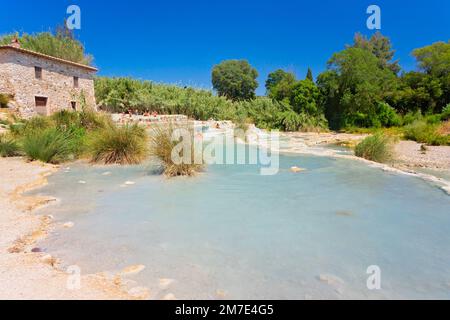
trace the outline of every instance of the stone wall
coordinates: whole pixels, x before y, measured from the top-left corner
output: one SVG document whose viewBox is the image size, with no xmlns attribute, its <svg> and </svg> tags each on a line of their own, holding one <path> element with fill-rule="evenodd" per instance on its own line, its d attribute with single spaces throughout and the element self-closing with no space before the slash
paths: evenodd
<svg viewBox="0 0 450 320">
<path fill-rule="evenodd" d="M 8 48 L 0 50 L 0 93 L 4 93 L 12 95 L 15 102 L 16 111 L 23 117 L 28 118 L 38 114 L 35 102 L 35 97 L 47 97 L 47 108 L 39 108 L 39 114 L 45 113 L 50 114 L 59 110 L 66 109 L 71 110 L 72 106 L 71 102 L 76 102 L 76 108 L 80 110 L 80 98 L 83 92 L 87 105 L 94 108 L 96 104 L 93 79 L 95 72 L 87 69 L 41 57 L 36 56 Z M 42 67 L 42 79 L 35 79 L 35 67 Z M 78 77 L 78 88 L 74 88 L 74 82 L 73 77 Z"/>
</svg>

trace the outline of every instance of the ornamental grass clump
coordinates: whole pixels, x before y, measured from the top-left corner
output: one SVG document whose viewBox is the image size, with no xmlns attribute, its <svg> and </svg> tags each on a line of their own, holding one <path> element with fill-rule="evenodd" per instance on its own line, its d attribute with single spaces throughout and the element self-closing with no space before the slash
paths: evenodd
<svg viewBox="0 0 450 320">
<path fill-rule="evenodd" d="M 114 126 L 109 127 L 92 132 L 92 135 L 88 138 L 87 147 L 87 151 L 90 156 L 92 162 L 107 164 L 139 164 L 148 156 L 148 137 L 145 129 L 135 124 L 136 125 L 127 125 L 122 127 Z"/>
<path fill-rule="evenodd" d="M 380 132 L 366 138 L 356 146 L 355 151 L 355 155 L 369 160 L 382 163 L 390 161 L 393 157 L 393 141 L 392 137 L 387 136 Z"/>
<path fill-rule="evenodd" d="M 194 130 L 187 126 L 175 126 L 171 124 L 164 125 L 156 126 L 150 131 L 150 155 L 159 161 L 163 172 L 167 177 L 184 176 L 193 176 L 203 169 L 203 164 L 196 163 L 196 151 L 194 147 Z M 180 149 L 176 146 L 180 146 L 180 141 L 177 137 L 176 130 L 180 130 L 181 135 L 190 141 L 182 141 L 185 148 Z"/>
<path fill-rule="evenodd" d="M 20 155 L 20 149 L 18 144 L 14 138 L 8 134 L 2 133 L 4 134 L 0 134 L 0 156 L 3 157 L 11 157 Z"/>
<path fill-rule="evenodd" d="M 57 164 L 69 160 L 73 152 L 71 143 L 73 138 L 72 134 L 68 132 L 63 132 L 55 128 L 47 128 L 49 129 L 38 130 L 34 130 L 26 134 L 22 139 L 22 148 L 27 157 L 31 160 L 39 160 L 43 162 Z"/>
</svg>

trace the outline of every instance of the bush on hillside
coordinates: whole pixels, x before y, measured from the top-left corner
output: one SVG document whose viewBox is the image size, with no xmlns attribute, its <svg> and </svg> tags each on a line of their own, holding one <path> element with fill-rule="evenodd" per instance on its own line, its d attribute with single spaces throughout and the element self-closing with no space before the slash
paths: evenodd
<svg viewBox="0 0 450 320">
<path fill-rule="evenodd" d="M 434 124 L 430 124 L 425 121 L 421 120 L 415 120 L 412 124 L 405 126 L 404 131 L 404 135 L 405 139 L 416 141 L 420 143 L 425 143 L 431 145 L 446 145 L 450 143 L 449 136 L 443 135 L 439 133 L 439 125 Z"/>
<path fill-rule="evenodd" d="M 448 104 L 447 105 L 447 106 L 443 108 L 441 115 L 441 120 L 444 121 L 450 120 L 450 103 Z"/>
</svg>

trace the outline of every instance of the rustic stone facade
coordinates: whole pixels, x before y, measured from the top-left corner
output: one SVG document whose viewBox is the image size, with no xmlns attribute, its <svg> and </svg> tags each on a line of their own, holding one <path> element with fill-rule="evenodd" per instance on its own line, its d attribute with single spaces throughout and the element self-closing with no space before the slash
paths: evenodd
<svg viewBox="0 0 450 320">
<path fill-rule="evenodd" d="M 83 95 L 87 106 L 95 108 L 95 96 L 93 78 L 97 70 L 91 67 L 11 46 L 0 46 L 0 93 L 9 95 L 13 100 L 10 107 L 21 116 L 27 118 L 40 114 L 47 115 L 63 109 L 72 110 L 81 108 Z"/>
</svg>

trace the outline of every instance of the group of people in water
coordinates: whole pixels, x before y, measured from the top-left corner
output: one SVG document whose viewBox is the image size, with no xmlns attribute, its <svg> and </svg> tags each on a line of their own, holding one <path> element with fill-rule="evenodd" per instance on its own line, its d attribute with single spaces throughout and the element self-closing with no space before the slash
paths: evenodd
<svg viewBox="0 0 450 320">
<path fill-rule="evenodd" d="M 161 115 L 156 111 L 149 111 L 148 109 L 142 112 L 137 109 L 135 110 L 129 109 L 121 113 L 113 115 L 113 120 L 121 124 L 125 124 L 135 122 L 140 123 L 144 125 L 149 129 L 153 123 L 170 122 L 180 122 L 187 121 L 188 117 L 184 115 Z M 228 121 L 217 121 L 210 119 L 211 120 L 201 122 L 204 127 L 216 129 L 220 129 L 230 127 Z"/>
<path fill-rule="evenodd" d="M 143 113 L 136 109 L 133 111 L 132 109 L 128 109 L 127 111 L 120 113 L 125 116 L 127 115 L 130 116 L 136 115 L 134 116 L 141 116 L 148 117 L 153 116 L 151 117 L 156 117 L 158 116 L 158 112 L 156 111 L 150 112 L 148 109 L 144 112 Z"/>
<path fill-rule="evenodd" d="M 119 123 L 124 124 L 131 122 L 146 123 L 148 127 L 152 122 L 177 121 L 183 121 L 187 120 L 187 117 L 182 115 L 161 115 L 156 111 L 152 111 L 146 110 L 145 112 L 141 112 L 138 110 L 129 109 L 124 112 L 115 115 L 115 121 Z"/>
</svg>

